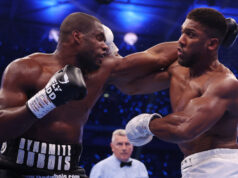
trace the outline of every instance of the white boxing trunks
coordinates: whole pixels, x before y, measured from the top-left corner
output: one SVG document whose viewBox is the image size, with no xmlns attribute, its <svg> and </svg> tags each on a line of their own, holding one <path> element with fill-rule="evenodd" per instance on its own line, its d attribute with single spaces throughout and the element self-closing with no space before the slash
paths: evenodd
<svg viewBox="0 0 238 178">
<path fill-rule="evenodd" d="M 193 154 L 187 157 L 183 160 L 181 164 L 182 178 L 238 178 L 238 149 L 212 149 L 214 150 L 205 151 Z"/>
</svg>

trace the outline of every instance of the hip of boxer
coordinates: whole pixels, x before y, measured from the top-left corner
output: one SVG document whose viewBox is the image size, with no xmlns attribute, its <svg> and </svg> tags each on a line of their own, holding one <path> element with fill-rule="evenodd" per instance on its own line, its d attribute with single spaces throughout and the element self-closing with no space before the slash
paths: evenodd
<svg viewBox="0 0 238 178">
<path fill-rule="evenodd" d="M 214 149 L 197 153 L 191 155 L 187 157 L 183 160 L 181 164 L 182 178 L 202 178 L 200 177 L 207 178 L 213 177 L 220 178 L 233 178 L 237 177 L 238 173 L 238 149 L 237 149 L 218 148 L 220 149 Z"/>
<path fill-rule="evenodd" d="M 85 174 L 84 170 L 77 165 L 79 161 L 82 149 L 82 144 L 59 144 L 43 142 L 24 138 L 18 138 L 16 139 L 7 141 L 2 144 L 1 152 L 0 157 L 0 169 L 5 170 L 12 170 L 16 171 L 20 175 L 28 175 L 28 177 L 34 175 L 44 176 L 62 175 L 66 175 L 70 174 L 74 175 Z"/>
</svg>

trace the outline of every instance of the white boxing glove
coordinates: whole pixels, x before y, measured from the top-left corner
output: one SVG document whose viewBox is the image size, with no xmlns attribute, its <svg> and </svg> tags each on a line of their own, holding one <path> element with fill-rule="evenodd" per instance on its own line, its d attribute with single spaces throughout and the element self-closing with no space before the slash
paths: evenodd
<svg viewBox="0 0 238 178">
<path fill-rule="evenodd" d="M 141 146 L 146 144 L 150 142 L 154 136 L 152 132 L 150 131 L 149 126 L 150 121 L 155 118 L 162 118 L 162 116 L 160 114 L 156 113 L 152 114 L 144 113 L 133 118 L 127 123 L 126 128 L 125 128 L 128 139 L 134 146 Z"/>
<path fill-rule="evenodd" d="M 117 54 L 119 50 L 113 41 L 114 41 L 114 36 L 111 30 L 111 29 L 104 25 L 102 25 L 103 27 L 106 40 L 105 43 L 107 44 L 108 48 L 108 54 L 111 55 L 117 55 Z"/>
</svg>

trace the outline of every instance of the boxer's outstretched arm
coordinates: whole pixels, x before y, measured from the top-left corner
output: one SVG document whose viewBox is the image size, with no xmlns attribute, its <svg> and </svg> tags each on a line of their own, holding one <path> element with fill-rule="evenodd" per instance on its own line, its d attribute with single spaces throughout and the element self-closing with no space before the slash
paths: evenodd
<svg viewBox="0 0 238 178">
<path fill-rule="evenodd" d="M 168 71 L 166 69 L 165 71 L 155 72 L 151 74 L 138 78 L 127 83 L 126 86 L 122 87 L 121 90 L 123 92 L 130 95 L 147 94 L 151 94 L 151 93 L 163 90 L 169 88 L 170 82 L 170 75 Z"/>
<path fill-rule="evenodd" d="M 132 91 L 132 82 L 140 78 L 144 78 L 144 77 L 156 72 L 164 72 L 177 58 L 177 48 L 178 43 L 176 42 L 164 42 L 166 43 L 161 43 L 155 46 L 154 46 L 143 52 L 140 52 L 129 55 L 119 60 L 116 60 L 116 64 L 112 72 L 111 78 L 110 79 L 111 83 L 115 85 L 121 90 L 126 93 L 132 94 L 136 93 Z M 164 88 L 164 84 L 165 76 L 163 76 L 162 79 L 162 88 Z M 141 88 L 143 84 L 142 80 L 141 79 Z M 145 90 L 142 87 L 141 90 Z M 157 82 L 158 80 L 158 75 L 157 77 Z M 134 84 L 137 85 L 137 83 Z M 152 85 L 154 84 L 149 84 Z"/>
<path fill-rule="evenodd" d="M 127 124 L 126 129 L 128 138 L 133 144 L 137 145 L 137 142 L 140 142 L 139 146 L 147 143 L 146 140 L 153 135 L 157 136 L 158 138 L 169 142 L 178 143 L 187 142 L 192 140 L 204 133 L 216 124 L 224 115 L 227 112 L 235 117 L 238 116 L 234 114 L 238 107 L 238 94 L 237 92 L 238 88 L 238 84 L 237 80 L 233 78 L 234 79 L 228 79 L 212 84 L 202 96 L 197 98 L 191 99 L 183 111 L 170 114 L 162 118 L 154 116 L 156 115 L 154 114 L 147 115 L 143 114 L 139 115 L 134 118 Z M 236 134 L 236 124 L 233 128 Z"/>
</svg>

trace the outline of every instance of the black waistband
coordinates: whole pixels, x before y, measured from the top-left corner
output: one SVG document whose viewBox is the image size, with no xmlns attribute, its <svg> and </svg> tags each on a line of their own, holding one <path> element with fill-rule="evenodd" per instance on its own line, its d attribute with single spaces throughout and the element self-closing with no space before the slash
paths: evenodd
<svg viewBox="0 0 238 178">
<path fill-rule="evenodd" d="M 19 138 L 14 140 L 10 140 L 2 144 L 0 158 L 0 167 L 11 168 L 23 170 L 49 171 L 56 172 L 72 171 L 77 169 L 82 149 L 82 144 L 56 144 L 43 142 L 24 138 Z"/>
</svg>

